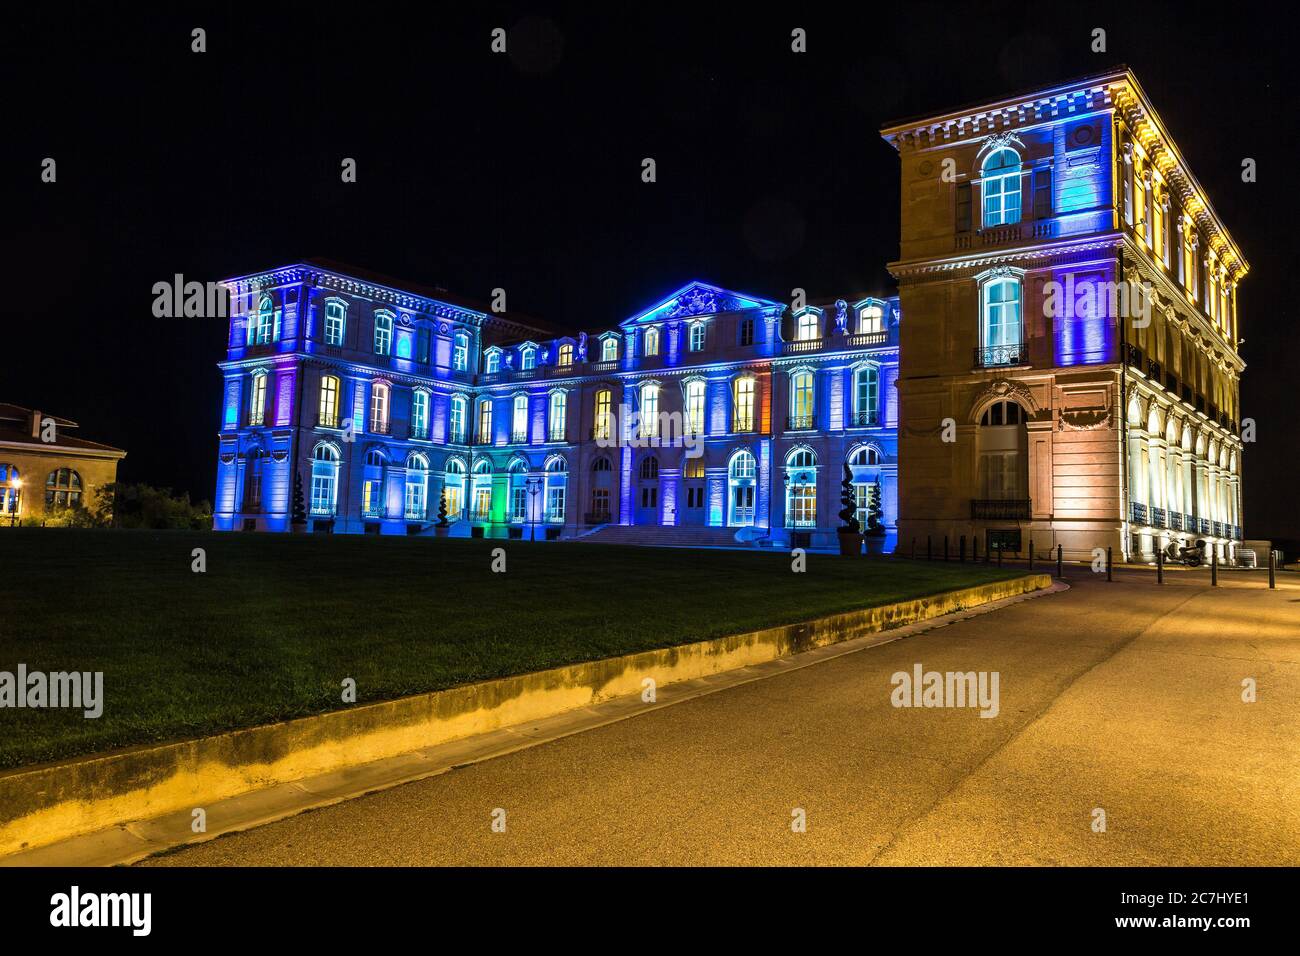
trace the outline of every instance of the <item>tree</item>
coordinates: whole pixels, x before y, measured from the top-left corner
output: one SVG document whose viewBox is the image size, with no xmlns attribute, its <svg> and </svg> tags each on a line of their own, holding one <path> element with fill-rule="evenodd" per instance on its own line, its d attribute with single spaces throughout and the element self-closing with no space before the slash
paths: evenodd
<svg viewBox="0 0 1300 956">
<path fill-rule="evenodd" d="M 843 506 L 838 515 L 842 522 L 844 531 L 855 534 L 861 530 L 860 523 L 857 518 L 857 501 L 852 482 L 853 476 L 849 466 L 846 462 L 843 466 L 843 478 L 841 484 L 841 502 Z"/>
<path fill-rule="evenodd" d="M 448 512 L 446 488 L 441 489 L 439 501 L 437 523 L 438 527 L 447 527 L 448 523 Z"/>
<path fill-rule="evenodd" d="M 867 527 L 866 534 L 875 537 L 883 536 L 886 532 L 882 521 L 883 513 L 881 498 L 881 490 L 879 480 L 868 485 L 866 507 Z"/>
<path fill-rule="evenodd" d="M 293 489 L 293 496 L 291 521 L 293 525 L 305 526 L 307 522 L 307 513 L 305 504 L 302 477 L 300 471 L 295 471 Z"/>
</svg>

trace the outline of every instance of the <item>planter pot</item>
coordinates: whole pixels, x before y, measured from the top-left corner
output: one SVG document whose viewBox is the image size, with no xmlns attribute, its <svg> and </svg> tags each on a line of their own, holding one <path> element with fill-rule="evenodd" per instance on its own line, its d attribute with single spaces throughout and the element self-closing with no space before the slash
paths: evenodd
<svg viewBox="0 0 1300 956">
<path fill-rule="evenodd" d="M 446 537 L 449 532 L 449 526 L 435 525 L 433 530 L 436 537 Z"/>
<path fill-rule="evenodd" d="M 885 541 L 885 536 L 865 536 L 866 548 L 867 555 L 879 555 L 884 553 Z"/>
<path fill-rule="evenodd" d="M 841 556 L 858 556 L 861 552 L 862 537 L 859 533 L 841 530 L 837 532 L 839 548 L 839 552 Z"/>
<path fill-rule="evenodd" d="M 306 522 L 291 522 L 291 533 L 296 534 L 306 534 L 307 526 Z"/>
</svg>

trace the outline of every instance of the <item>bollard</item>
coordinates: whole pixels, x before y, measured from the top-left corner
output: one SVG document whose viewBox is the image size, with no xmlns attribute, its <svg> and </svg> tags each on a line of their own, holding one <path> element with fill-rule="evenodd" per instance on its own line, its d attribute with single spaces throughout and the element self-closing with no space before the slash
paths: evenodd
<svg viewBox="0 0 1300 956">
<path fill-rule="evenodd" d="M 1218 586 L 1218 567 L 1217 546 L 1213 546 L 1211 554 L 1211 584 L 1214 588 Z"/>
<path fill-rule="evenodd" d="M 1276 589 L 1275 570 L 1275 559 L 1276 553 L 1270 546 L 1269 555 L 1269 589 Z"/>
<path fill-rule="evenodd" d="M 972 563 L 978 563 L 979 559 L 978 552 L 978 535 L 972 535 Z"/>
<path fill-rule="evenodd" d="M 949 559 L 949 539 L 948 535 L 944 535 L 944 540 L 943 559 L 946 563 Z"/>
<path fill-rule="evenodd" d="M 1108 546 L 1107 551 L 1106 565 L 1107 577 L 1107 582 L 1113 582 L 1113 563 L 1112 547 Z"/>
<path fill-rule="evenodd" d="M 1056 575 L 1058 579 L 1063 579 L 1062 555 L 1063 556 L 1062 546 L 1058 543 L 1057 554 L 1057 573 Z"/>
<path fill-rule="evenodd" d="M 927 561 L 932 560 L 932 540 L 930 535 L 927 535 L 927 540 L 926 557 Z"/>
<path fill-rule="evenodd" d="M 1033 541 L 1031 536 L 1028 543 L 1029 545 L 1028 551 L 1029 559 L 1028 569 L 1032 572 L 1034 568 L 1034 564 Z"/>
<path fill-rule="evenodd" d="M 916 554 L 916 538 L 913 536 L 911 540 L 911 558 L 915 560 Z"/>
<path fill-rule="evenodd" d="M 1156 548 L 1156 557 L 1157 579 L 1157 584 L 1163 584 L 1163 552 L 1157 541 Z"/>
<path fill-rule="evenodd" d="M 990 563 L 991 557 L 990 553 L 991 549 L 991 545 L 988 543 L 987 534 L 986 536 L 985 562 L 986 564 Z"/>
<path fill-rule="evenodd" d="M 997 549 L 997 565 L 1000 569 L 1002 565 L 1002 553 L 1003 549 L 1000 545 Z"/>
<path fill-rule="evenodd" d="M 966 545 L 966 536 L 961 534 L 959 545 L 959 563 L 965 563 Z"/>
</svg>

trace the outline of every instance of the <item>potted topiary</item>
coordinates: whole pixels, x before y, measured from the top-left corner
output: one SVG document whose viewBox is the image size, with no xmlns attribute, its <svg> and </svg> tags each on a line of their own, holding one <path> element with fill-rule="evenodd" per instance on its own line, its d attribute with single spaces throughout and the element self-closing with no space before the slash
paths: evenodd
<svg viewBox="0 0 1300 956">
<path fill-rule="evenodd" d="M 860 524 L 856 516 L 857 508 L 856 496 L 852 484 L 852 472 L 846 462 L 843 467 L 843 477 L 841 485 L 841 502 L 843 506 L 838 515 L 844 524 L 837 530 L 840 556 L 855 556 L 860 554 L 862 541 Z"/>
<path fill-rule="evenodd" d="M 882 522 L 883 512 L 881 501 L 881 490 L 880 485 L 877 481 L 868 485 L 866 506 L 867 527 L 865 533 L 868 554 L 877 554 L 883 552 L 886 529 Z"/>
<path fill-rule="evenodd" d="M 296 533 L 305 533 L 308 519 L 304 499 L 303 484 L 300 472 L 295 471 L 293 486 L 291 521 L 291 532 Z"/>
<path fill-rule="evenodd" d="M 449 529 L 447 499 L 446 488 L 444 487 L 441 491 L 440 495 L 437 520 L 434 527 L 435 536 L 439 537 L 443 537 L 447 536 Z"/>
</svg>

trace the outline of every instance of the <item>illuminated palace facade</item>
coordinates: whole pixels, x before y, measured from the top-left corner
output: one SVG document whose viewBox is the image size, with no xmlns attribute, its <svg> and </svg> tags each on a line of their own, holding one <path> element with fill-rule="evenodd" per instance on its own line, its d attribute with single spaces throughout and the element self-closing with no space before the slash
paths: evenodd
<svg viewBox="0 0 1300 956">
<path fill-rule="evenodd" d="M 448 535 L 547 539 L 585 537 L 624 542 L 833 546 L 845 463 L 849 466 L 865 527 L 867 499 L 877 500 L 891 542 L 897 514 L 897 379 L 899 316 L 896 298 L 855 298 L 806 305 L 793 313 L 787 305 L 694 282 L 606 331 L 557 336 L 528 320 L 447 294 L 316 259 L 228 280 L 231 305 L 213 523 L 218 530 L 289 531 L 293 525 L 293 474 L 299 474 L 308 531 L 435 535 L 444 505 Z"/>
<path fill-rule="evenodd" d="M 891 264 L 907 321 L 901 328 L 899 542 L 979 537 L 1016 551 L 1063 548 L 1066 557 L 1085 558 L 1108 546 L 1129 560 L 1152 561 L 1154 549 L 1205 539 L 1228 561 L 1242 537 L 1240 373 L 1237 290 L 1249 267 L 1130 70 L 1121 70 L 889 127 L 881 133 L 898 151 L 901 165 L 901 239 L 899 260 Z"/>
</svg>

